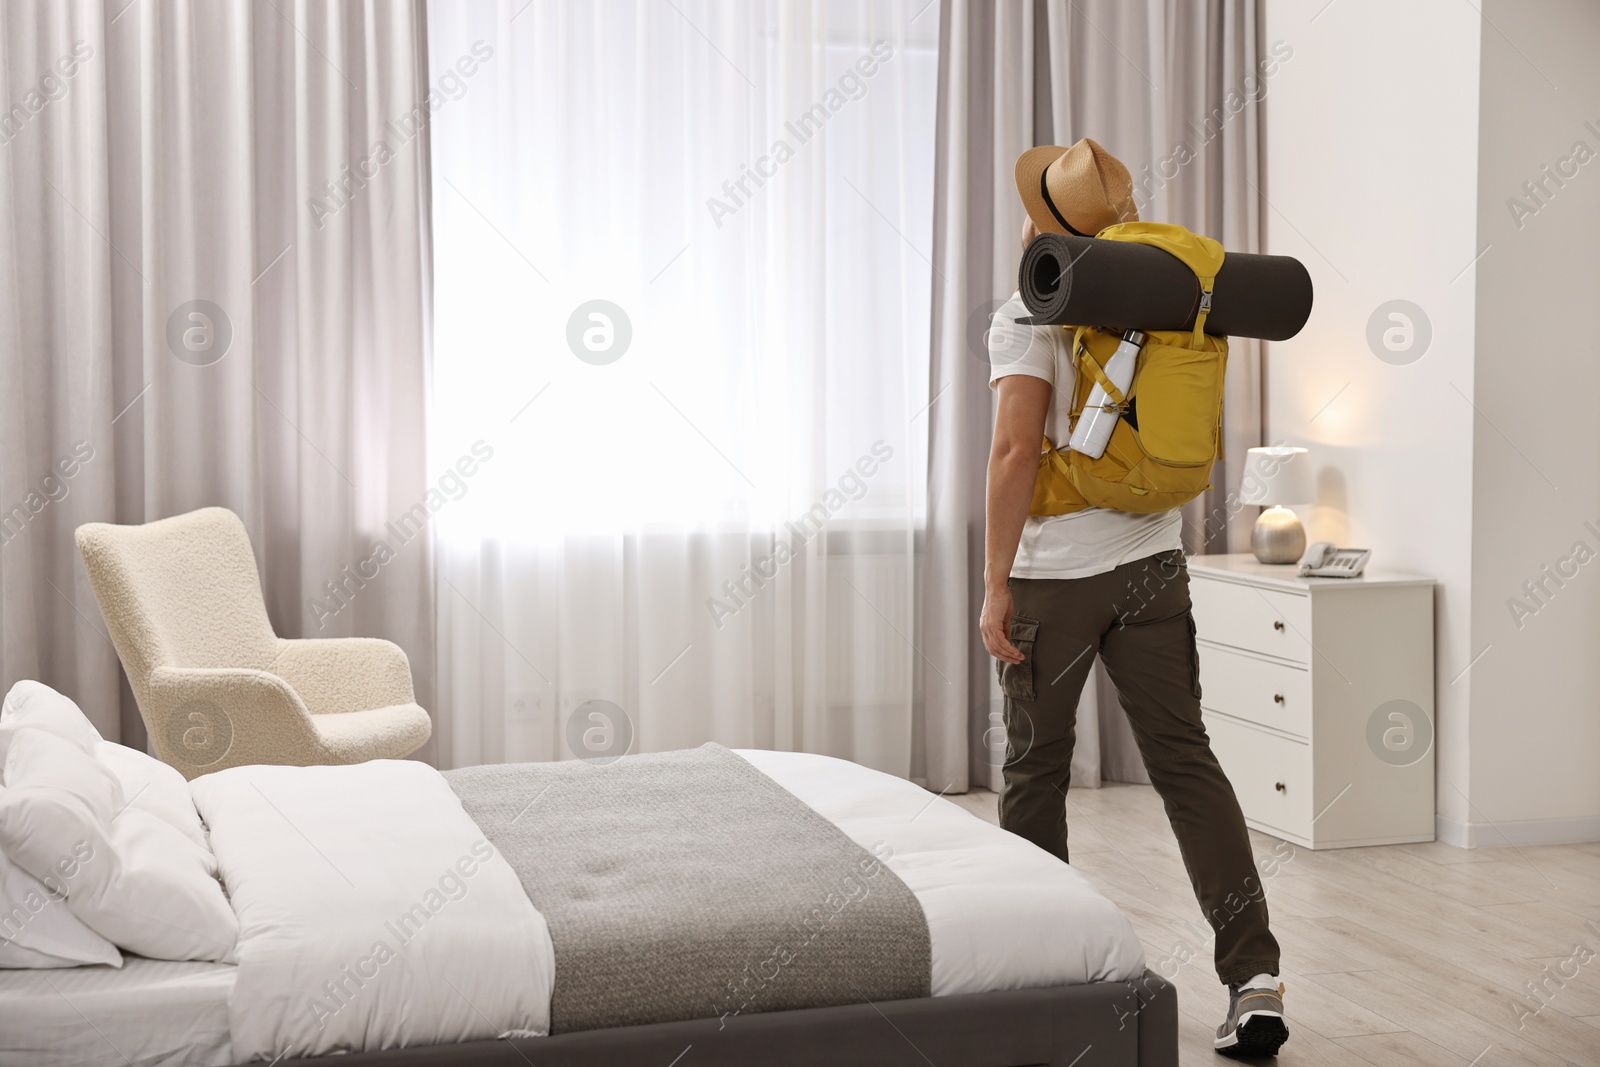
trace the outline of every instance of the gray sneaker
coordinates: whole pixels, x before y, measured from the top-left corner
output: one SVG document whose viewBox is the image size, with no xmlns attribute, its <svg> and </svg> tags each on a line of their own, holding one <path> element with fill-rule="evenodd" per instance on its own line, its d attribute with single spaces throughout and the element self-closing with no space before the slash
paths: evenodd
<svg viewBox="0 0 1600 1067">
<path fill-rule="evenodd" d="M 1283 992 L 1285 987 L 1281 983 L 1275 988 L 1254 988 L 1242 989 L 1230 986 L 1230 1008 L 1225 1022 L 1216 1030 L 1215 1048 L 1219 1053 L 1234 1057 L 1258 1057 L 1275 1056 L 1290 1034 L 1284 1020 Z"/>
</svg>

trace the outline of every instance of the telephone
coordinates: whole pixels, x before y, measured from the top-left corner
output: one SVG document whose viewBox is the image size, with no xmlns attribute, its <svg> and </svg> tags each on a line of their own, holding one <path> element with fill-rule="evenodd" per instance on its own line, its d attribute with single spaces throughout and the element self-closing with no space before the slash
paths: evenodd
<svg viewBox="0 0 1600 1067">
<path fill-rule="evenodd" d="M 1359 577 L 1371 555 L 1371 549 L 1353 548 L 1338 548 L 1332 542 L 1322 541 L 1310 545 L 1299 562 L 1298 575 L 1302 577 L 1329 577 L 1350 578 Z"/>
</svg>

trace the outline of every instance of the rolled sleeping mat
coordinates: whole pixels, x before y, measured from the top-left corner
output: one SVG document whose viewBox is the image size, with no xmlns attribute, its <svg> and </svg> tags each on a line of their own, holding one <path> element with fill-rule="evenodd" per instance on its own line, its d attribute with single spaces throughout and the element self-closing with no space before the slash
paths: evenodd
<svg viewBox="0 0 1600 1067">
<path fill-rule="evenodd" d="M 1110 329 L 1192 330 L 1202 293 L 1194 273 L 1176 257 L 1151 245 L 1047 233 L 1034 239 L 1023 254 L 1019 272 L 1019 288 L 1033 325 L 1087 325 Z M 1312 282 L 1304 265 L 1293 257 L 1228 252 L 1213 286 L 1212 308 L 1205 325 L 1205 333 L 1280 341 L 1296 335 L 1308 320 L 1313 300 Z"/>
</svg>

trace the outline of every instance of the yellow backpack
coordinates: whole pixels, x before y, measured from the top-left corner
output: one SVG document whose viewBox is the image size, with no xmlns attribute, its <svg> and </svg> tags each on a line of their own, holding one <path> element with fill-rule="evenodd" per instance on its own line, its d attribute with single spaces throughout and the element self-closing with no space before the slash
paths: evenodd
<svg viewBox="0 0 1600 1067">
<path fill-rule="evenodd" d="M 1070 416 L 1075 424 L 1096 382 L 1105 388 L 1109 403 L 1120 415 L 1103 455 L 1097 459 L 1055 445 L 1045 436 L 1030 511 L 1035 516 L 1066 514 L 1092 506 L 1139 513 L 1155 513 L 1181 506 L 1209 488 L 1210 471 L 1221 450 L 1220 427 L 1228 341 L 1203 333 L 1214 281 L 1225 255 L 1219 243 L 1176 225 L 1139 222 L 1114 225 L 1096 235 L 1101 239 L 1129 241 L 1154 246 L 1175 256 L 1193 270 L 1201 285 L 1200 307 L 1192 331 L 1148 331 L 1126 397 L 1109 380 L 1102 370 L 1120 343 L 1120 332 L 1080 326 L 1062 326 L 1073 334 L 1072 359 L 1076 372 Z"/>
</svg>

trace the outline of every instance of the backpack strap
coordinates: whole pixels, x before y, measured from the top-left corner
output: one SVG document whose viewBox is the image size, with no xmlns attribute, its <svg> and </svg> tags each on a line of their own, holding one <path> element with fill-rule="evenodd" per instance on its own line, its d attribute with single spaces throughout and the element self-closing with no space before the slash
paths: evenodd
<svg viewBox="0 0 1600 1067">
<path fill-rule="evenodd" d="M 1115 411 L 1120 415 L 1126 413 L 1128 406 L 1126 397 L 1104 372 L 1103 368 L 1086 352 L 1080 362 L 1088 371 L 1094 382 L 1104 390 L 1107 399 L 1105 404 L 1101 405 L 1105 410 Z"/>
<path fill-rule="evenodd" d="M 1082 343 L 1083 333 L 1092 327 L 1075 327 L 1072 354 L 1072 364 L 1079 373 L 1086 372 L 1090 378 L 1105 391 L 1108 401 L 1103 407 L 1121 414 L 1126 413 L 1128 407 L 1126 395 L 1108 378 L 1101 366 Z M 1068 413 L 1074 422 L 1082 414 L 1082 408 L 1076 405 L 1076 389 L 1073 409 Z"/>
<path fill-rule="evenodd" d="M 1213 289 L 1215 281 L 1215 276 L 1205 277 L 1196 275 L 1201 287 L 1201 293 L 1199 309 L 1196 317 L 1193 334 L 1193 344 L 1195 348 L 1202 348 L 1204 341 L 1203 331 L 1208 315 L 1212 308 Z"/>
<path fill-rule="evenodd" d="M 1080 353 L 1083 349 L 1083 335 L 1091 327 L 1067 327 L 1062 328 L 1071 330 L 1073 336 L 1070 354 L 1070 362 L 1075 374 L 1078 370 Z M 1070 397 L 1068 417 L 1069 425 L 1075 424 L 1082 411 L 1077 398 L 1078 391 L 1075 386 Z"/>
<path fill-rule="evenodd" d="M 1111 381 L 1095 358 L 1084 347 L 1080 352 L 1075 348 L 1075 363 L 1080 371 L 1087 371 L 1088 375 L 1106 393 L 1107 401 L 1102 407 L 1116 412 L 1120 415 L 1127 412 L 1127 396 Z"/>
</svg>

